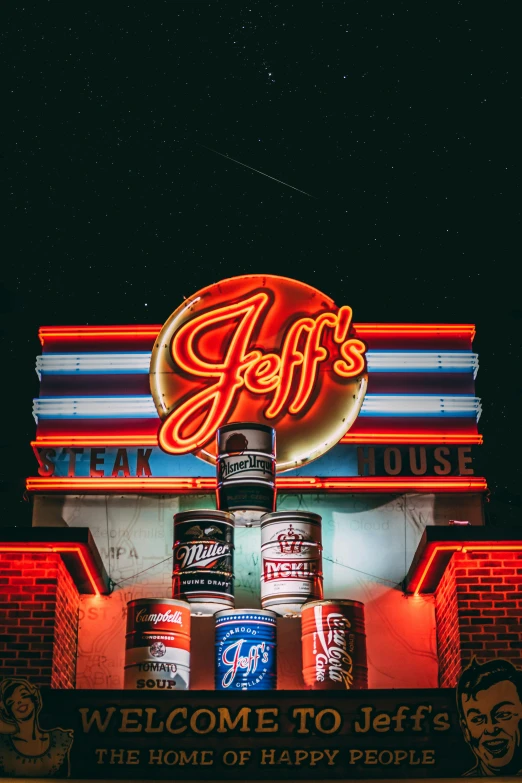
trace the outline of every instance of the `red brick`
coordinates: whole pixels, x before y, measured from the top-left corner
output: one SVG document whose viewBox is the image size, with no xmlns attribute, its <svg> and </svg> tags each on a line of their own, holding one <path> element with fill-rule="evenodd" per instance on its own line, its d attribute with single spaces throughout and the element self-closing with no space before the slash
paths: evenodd
<svg viewBox="0 0 522 783">
<path fill-rule="evenodd" d="M 35 684 L 66 688 L 74 687 L 77 622 L 79 598 L 77 590 L 59 554 L 45 554 L 25 553 L 20 555 L 10 554 L 0 556 L 0 563 L 8 568 L 2 571 L 8 583 L 0 583 L 0 589 L 6 596 L 7 600 L 0 604 L 0 609 L 7 609 L 2 625 L 21 632 L 10 645 L 11 649 L 3 650 L 0 659 L 0 676 L 5 676 L 7 672 L 29 677 Z M 4 639 L 14 634 L 4 634 Z"/>
</svg>

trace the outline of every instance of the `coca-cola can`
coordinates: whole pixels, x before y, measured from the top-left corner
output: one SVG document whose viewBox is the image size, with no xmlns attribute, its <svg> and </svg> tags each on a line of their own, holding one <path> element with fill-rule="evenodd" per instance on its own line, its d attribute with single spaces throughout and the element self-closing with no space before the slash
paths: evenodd
<svg viewBox="0 0 522 783">
<path fill-rule="evenodd" d="M 212 510 L 194 510 L 174 514 L 173 579 L 173 598 L 183 599 L 189 603 L 192 615 L 209 616 L 221 610 L 234 608 L 233 570 L 234 530 L 234 515 L 227 512 Z"/>
<path fill-rule="evenodd" d="M 302 511 L 284 511 L 266 514 L 261 517 L 261 603 L 263 608 L 271 610 L 283 616 L 300 616 L 303 604 L 310 601 L 323 599 L 323 592 L 321 515 Z"/>
<path fill-rule="evenodd" d="M 216 460 L 217 478 L 217 505 L 218 509 L 234 512 L 236 516 L 236 524 L 247 526 L 258 526 L 261 514 L 275 510 L 276 496 L 275 474 L 276 468 L 275 430 L 269 426 L 252 422 L 237 422 L 222 426 L 217 432 L 217 456 Z"/>
<path fill-rule="evenodd" d="M 356 600 L 331 600 L 313 601 L 303 605 L 301 619 L 302 641 L 303 677 L 307 688 L 317 690 L 353 690 L 366 689 L 368 685 L 368 675 L 364 613 L 364 605 Z"/>
<path fill-rule="evenodd" d="M 127 605 L 126 641 L 124 675 L 124 688 L 129 689 L 169 689 L 185 690 L 189 688 L 190 674 L 190 607 L 188 602 L 170 599 L 143 598 L 131 601 Z M 143 684 L 148 679 L 149 685 Z M 150 685 L 154 681 L 157 685 Z"/>
</svg>

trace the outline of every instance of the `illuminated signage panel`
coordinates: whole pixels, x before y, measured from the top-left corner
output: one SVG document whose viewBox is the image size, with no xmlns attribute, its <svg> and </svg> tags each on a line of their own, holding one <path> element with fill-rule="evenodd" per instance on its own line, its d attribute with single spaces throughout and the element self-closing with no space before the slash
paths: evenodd
<svg viewBox="0 0 522 783">
<path fill-rule="evenodd" d="M 151 393 L 162 423 L 159 432 L 159 445 L 170 454 L 193 453 L 210 462 L 215 462 L 215 435 L 218 428 L 229 422 L 253 421 L 275 427 L 277 432 L 277 470 L 287 470 L 317 458 L 340 440 L 354 422 L 361 408 L 367 384 L 365 344 L 351 335 L 352 309 L 346 306 L 338 308 L 333 301 L 312 287 L 290 279 L 272 276 L 254 275 L 229 279 L 203 289 L 186 301 L 174 312 L 163 327 L 153 348 L 150 370 Z"/>
<path fill-rule="evenodd" d="M 477 428 L 482 402 L 474 395 L 479 356 L 471 350 L 475 329 L 471 324 L 403 324 L 352 323 L 352 310 L 302 282 L 269 275 L 254 275 L 227 279 L 203 289 L 184 301 L 163 325 L 118 326 L 42 327 L 39 332 L 43 350 L 36 363 L 41 395 L 32 404 L 37 427 L 33 448 L 38 461 L 38 477 L 28 479 L 27 490 L 78 492 L 100 489 L 109 492 L 173 492 L 215 488 L 215 430 L 224 424 L 249 420 L 276 429 L 278 488 L 301 492 L 305 486 L 334 491 L 460 491 L 486 488 L 485 480 L 474 476 L 469 447 L 483 443 Z"/>
</svg>

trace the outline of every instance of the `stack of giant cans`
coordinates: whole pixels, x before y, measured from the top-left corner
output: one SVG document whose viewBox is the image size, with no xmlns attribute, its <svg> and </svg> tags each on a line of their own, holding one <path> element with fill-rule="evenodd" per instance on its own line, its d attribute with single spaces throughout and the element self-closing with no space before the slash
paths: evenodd
<svg viewBox="0 0 522 783">
<path fill-rule="evenodd" d="M 347 688 L 367 687 L 367 677 L 363 605 L 352 601 L 324 601 L 323 590 L 321 516 L 303 511 L 276 511 L 276 466 L 275 429 L 254 423 L 233 423 L 219 428 L 216 442 L 217 508 L 186 511 L 174 514 L 172 599 L 146 599 L 130 602 L 127 623 L 125 688 L 188 689 L 190 668 L 190 616 L 215 616 L 215 690 L 270 690 L 277 688 L 277 616 L 302 617 L 303 679 L 307 688 Z M 261 609 L 234 607 L 234 529 L 240 526 L 261 528 Z"/>
</svg>

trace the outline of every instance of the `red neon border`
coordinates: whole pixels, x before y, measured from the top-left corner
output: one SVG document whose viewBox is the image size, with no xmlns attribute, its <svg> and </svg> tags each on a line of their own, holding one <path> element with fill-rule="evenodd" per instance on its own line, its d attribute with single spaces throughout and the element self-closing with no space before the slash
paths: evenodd
<svg viewBox="0 0 522 783">
<path fill-rule="evenodd" d="M 102 595 L 97 585 L 86 556 L 81 546 L 53 544 L 43 544 L 39 545 L 31 544 L 14 544 L 8 544 L 0 545 L 0 552 L 9 553 L 68 553 L 77 555 L 93 591 L 96 596 Z"/>
<path fill-rule="evenodd" d="M 485 492 L 488 487 L 484 477 L 407 477 L 399 479 L 392 477 L 282 477 L 277 478 L 277 486 L 280 490 L 336 492 Z M 171 493 L 188 494 L 196 492 L 212 492 L 216 490 L 216 479 L 208 477 L 136 478 L 83 478 L 29 477 L 26 482 L 27 490 L 33 492 L 62 492 L 66 493 L 105 492 L 169 494 Z"/>
<path fill-rule="evenodd" d="M 460 552 L 464 553 L 482 551 L 488 552 L 495 551 L 522 551 L 522 545 L 518 545 L 506 543 L 502 545 L 494 544 L 476 544 L 472 542 L 465 542 L 457 544 L 435 544 L 432 549 L 431 553 L 423 569 L 413 592 L 414 597 L 418 595 L 422 592 L 423 585 L 427 581 L 431 570 L 436 568 L 436 561 L 439 553 L 451 551 L 454 553 Z"/>
<path fill-rule="evenodd" d="M 362 340 L 368 337 L 426 337 L 430 338 L 454 336 L 464 336 L 472 341 L 475 336 L 475 324 L 413 324 L 397 323 L 393 324 L 361 323 L 353 323 L 353 329 L 354 335 Z M 84 339 L 103 338 L 113 339 L 122 338 L 142 339 L 149 338 L 155 341 L 163 325 L 110 325 L 108 326 L 46 326 L 40 327 L 38 334 L 41 344 L 44 345 L 46 339 L 67 338 L 80 340 Z"/>
<path fill-rule="evenodd" d="M 384 444 L 391 445 L 399 443 L 410 444 L 429 444 L 482 445 L 484 437 L 480 434 L 461 434 L 453 432 L 428 433 L 384 432 L 353 434 L 349 432 L 342 437 L 339 443 L 359 445 L 368 444 Z M 158 446 L 157 436 L 139 434 L 131 435 L 90 435 L 79 433 L 76 435 L 57 435 L 39 436 L 30 444 L 33 448 L 83 446 L 87 447 L 132 446 Z"/>
</svg>

